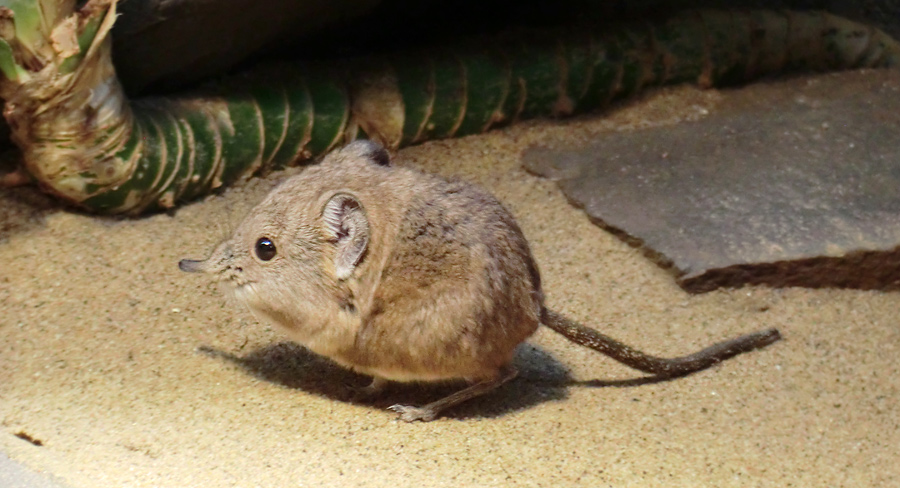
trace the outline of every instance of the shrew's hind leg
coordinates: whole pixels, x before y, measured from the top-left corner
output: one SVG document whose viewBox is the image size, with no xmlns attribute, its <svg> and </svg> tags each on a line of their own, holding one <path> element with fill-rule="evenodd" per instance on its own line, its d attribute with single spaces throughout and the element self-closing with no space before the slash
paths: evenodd
<svg viewBox="0 0 900 488">
<path fill-rule="evenodd" d="M 482 380 L 445 397 L 421 407 L 396 404 L 388 408 L 400 414 L 399 418 L 409 423 L 417 420 L 427 422 L 435 419 L 439 413 L 446 409 L 457 405 L 468 400 L 492 391 L 513 378 L 518 374 L 517 369 L 509 364 L 500 369 L 494 378 Z"/>
<path fill-rule="evenodd" d="M 367 386 L 361 387 L 354 387 L 353 389 L 352 400 L 357 401 L 371 400 L 381 395 L 387 388 L 390 382 L 383 378 L 374 375 L 371 382 Z"/>
</svg>

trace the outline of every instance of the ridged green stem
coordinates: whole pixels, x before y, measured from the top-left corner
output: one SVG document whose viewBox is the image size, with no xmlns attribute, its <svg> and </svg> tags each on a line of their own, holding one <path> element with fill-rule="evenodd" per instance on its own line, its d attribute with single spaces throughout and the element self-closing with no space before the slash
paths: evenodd
<svg viewBox="0 0 900 488">
<path fill-rule="evenodd" d="M 80 54 L 56 61 L 69 80 L 58 92 L 49 92 L 35 72 L 14 91 L 7 87 L 7 117 L 24 155 L 26 168 L 44 187 L 75 204 L 96 212 L 134 214 L 177 205 L 244 178 L 314 158 L 343 142 L 359 137 L 377 138 L 392 148 L 429 140 L 478 133 L 525 118 L 566 115 L 593 110 L 651 86 L 692 81 L 705 86 L 730 84 L 789 69 L 821 70 L 900 66 L 900 44 L 876 29 L 821 12 L 731 11 L 690 11 L 660 22 L 635 24 L 612 28 L 522 31 L 495 38 L 471 39 L 451 46 L 315 65 L 283 64 L 266 67 L 212 84 L 193 94 L 165 99 L 126 100 L 109 61 L 108 20 L 98 13 L 104 4 L 114 13 L 115 0 L 95 1 L 89 3 L 94 13 L 86 17 L 79 39 Z M 0 43 L 0 67 L 11 84 L 16 71 L 5 61 Z"/>
</svg>

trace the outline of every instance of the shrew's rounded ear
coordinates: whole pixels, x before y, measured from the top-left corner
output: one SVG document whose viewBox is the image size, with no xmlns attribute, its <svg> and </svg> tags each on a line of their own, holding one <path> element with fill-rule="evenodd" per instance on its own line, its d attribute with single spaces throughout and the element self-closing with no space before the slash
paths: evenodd
<svg viewBox="0 0 900 488">
<path fill-rule="evenodd" d="M 357 140 L 350 143 L 341 149 L 341 153 L 350 157 L 355 157 L 355 159 L 362 159 L 380 166 L 391 166 L 391 158 L 389 152 L 380 143 L 370 140 Z"/>
<path fill-rule="evenodd" d="M 330 241 L 335 246 L 334 265 L 337 278 L 341 280 L 349 278 L 363 257 L 367 249 L 370 233 L 369 224 L 364 208 L 356 197 L 348 193 L 337 193 L 328 200 L 322 211 L 322 221 Z"/>
</svg>

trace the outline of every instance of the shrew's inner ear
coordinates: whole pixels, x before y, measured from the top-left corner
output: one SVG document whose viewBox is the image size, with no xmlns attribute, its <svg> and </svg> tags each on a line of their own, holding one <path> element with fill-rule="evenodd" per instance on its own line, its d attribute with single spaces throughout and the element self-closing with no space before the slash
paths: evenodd
<svg viewBox="0 0 900 488">
<path fill-rule="evenodd" d="M 341 280 L 349 278 L 363 257 L 367 249 L 370 232 L 368 220 L 364 209 L 356 197 L 347 193 L 336 193 L 325 205 L 322 212 L 322 219 L 330 242 L 335 246 L 334 265 L 337 278 Z"/>
</svg>

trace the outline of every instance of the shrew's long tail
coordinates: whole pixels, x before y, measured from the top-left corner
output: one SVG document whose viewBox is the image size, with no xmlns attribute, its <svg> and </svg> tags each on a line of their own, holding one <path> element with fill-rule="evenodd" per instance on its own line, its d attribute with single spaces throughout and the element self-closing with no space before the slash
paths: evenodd
<svg viewBox="0 0 900 488">
<path fill-rule="evenodd" d="M 572 341 L 600 352 L 632 368 L 663 378 L 668 378 L 682 376 L 702 370 L 742 353 L 767 346 L 781 339 L 779 331 L 774 328 L 745 335 L 718 343 L 690 355 L 674 358 L 660 358 L 646 354 L 611 338 L 591 328 L 587 327 L 545 308 L 542 314 L 542 323 Z"/>
</svg>

